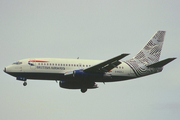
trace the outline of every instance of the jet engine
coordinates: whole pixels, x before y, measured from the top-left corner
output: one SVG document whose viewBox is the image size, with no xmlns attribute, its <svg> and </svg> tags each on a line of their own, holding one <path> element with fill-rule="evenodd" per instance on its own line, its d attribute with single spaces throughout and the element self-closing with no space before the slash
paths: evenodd
<svg viewBox="0 0 180 120">
<path fill-rule="evenodd" d="M 82 82 L 68 81 L 61 81 L 60 80 L 59 85 L 61 88 L 72 89 L 81 89 L 81 93 L 82 91 L 83 93 L 87 91 L 87 89 L 91 89 L 98 88 L 97 84 L 94 82 L 88 82 L 84 83 Z"/>
</svg>

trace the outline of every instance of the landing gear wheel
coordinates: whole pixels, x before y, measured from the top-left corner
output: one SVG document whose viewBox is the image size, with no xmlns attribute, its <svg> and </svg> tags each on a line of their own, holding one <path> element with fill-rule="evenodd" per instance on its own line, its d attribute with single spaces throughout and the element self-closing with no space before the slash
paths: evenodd
<svg viewBox="0 0 180 120">
<path fill-rule="evenodd" d="M 87 91 L 87 88 L 81 88 L 81 92 L 84 93 Z"/>
<path fill-rule="evenodd" d="M 26 86 L 27 84 L 26 80 L 23 84 L 23 86 Z"/>
</svg>

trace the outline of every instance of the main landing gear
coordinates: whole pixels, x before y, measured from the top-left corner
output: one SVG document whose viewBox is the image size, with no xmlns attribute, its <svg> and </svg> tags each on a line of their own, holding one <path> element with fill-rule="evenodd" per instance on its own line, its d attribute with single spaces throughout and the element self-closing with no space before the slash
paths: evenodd
<svg viewBox="0 0 180 120">
<path fill-rule="evenodd" d="M 26 83 L 27 79 L 24 77 L 18 77 L 15 79 L 22 81 L 24 81 L 23 86 L 26 86 L 27 85 L 27 81 Z"/>
<path fill-rule="evenodd" d="M 26 86 L 27 84 L 26 80 L 25 82 L 24 80 L 23 86 Z"/>
<path fill-rule="evenodd" d="M 87 88 L 81 88 L 81 92 L 84 93 L 87 91 Z"/>
</svg>

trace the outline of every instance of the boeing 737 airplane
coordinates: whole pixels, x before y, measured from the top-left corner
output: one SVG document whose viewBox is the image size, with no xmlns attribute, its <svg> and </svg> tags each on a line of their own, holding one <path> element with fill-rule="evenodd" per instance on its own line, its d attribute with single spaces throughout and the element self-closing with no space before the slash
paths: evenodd
<svg viewBox="0 0 180 120">
<path fill-rule="evenodd" d="M 152 74 L 157 73 L 162 71 L 164 66 L 177 58 L 170 58 L 160 61 L 159 60 L 165 35 L 165 31 L 157 31 L 155 34 L 138 54 L 129 60 L 123 61 L 118 61 L 130 54 L 122 54 L 120 55 L 105 61 L 95 60 L 68 59 L 46 58 L 32 58 L 20 60 L 16 62 L 11 65 L 4 68 L 4 72 L 13 76 L 18 80 L 24 81 L 23 85 L 26 86 L 27 84 L 27 79 L 50 80 L 59 81 L 59 86 L 63 88 L 72 89 L 80 89 L 82 93 L 86 92 L 88 88 L 89 89 L 98 88 L 97 84 L 94 82 L 110 82 L 127 80 L 136 78 Z"/>
</svg>

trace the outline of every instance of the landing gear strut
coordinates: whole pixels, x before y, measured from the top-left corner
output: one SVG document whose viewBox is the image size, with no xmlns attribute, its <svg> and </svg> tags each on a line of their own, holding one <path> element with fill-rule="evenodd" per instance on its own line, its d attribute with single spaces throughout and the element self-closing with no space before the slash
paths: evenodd
<svg viewBox="0 0 180 120">
<path fill-rule="evenodd" d="M 26 80 L 25 82 L 24 80 L 23 86 L 26 86 L 27 84 Z"/>
</svg>

